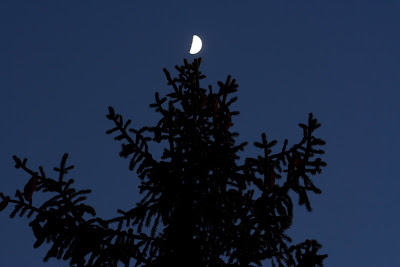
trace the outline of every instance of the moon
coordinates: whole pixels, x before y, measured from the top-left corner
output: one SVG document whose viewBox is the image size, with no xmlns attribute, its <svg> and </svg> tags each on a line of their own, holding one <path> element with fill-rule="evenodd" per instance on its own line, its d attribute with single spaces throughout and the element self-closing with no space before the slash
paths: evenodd
<svg viewBox="0 0 400 267">
<path fill-rule="evenodd" d="M 189 53 L 192 54 L 196 54 L 201 50 L 202 46 L 202 42 L 200 38 L 196 35 L 193 35 L 193 37 L 191 47 Z"/>
</svg>

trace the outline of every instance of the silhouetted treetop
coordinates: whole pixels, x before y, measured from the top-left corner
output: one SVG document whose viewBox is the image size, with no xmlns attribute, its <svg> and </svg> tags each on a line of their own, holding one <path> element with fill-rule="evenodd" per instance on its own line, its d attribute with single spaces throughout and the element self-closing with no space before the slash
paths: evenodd
<svg viewBox="0 0 400 267">
<path fill-rule="evenodd" d="M 117 133 L 115 140 L 122 142 L 120 156 L 129 160 L 129 170 L 135 170 L 140 181 L 139 187 L 142 198 L 134 207 L 125 211 L 118 209 L 119 216 L 109 219 L 96 218 L 95 208 L 83 203 L 89 190 L 77 190 L 72 187 L 74 179 L 64 180 L 65 176 L 74 166 L 65 167 L 68 154 L 63 155 L 60 167 L 53 169 L 60 174 L 57 180 L 47 177 L 42 167 L 39 167 L 40 174 L 28 168 L 26 158 L 22 161 L 15 155 L 16 168 L 21 168 L 31 176 L 23 191 L 17 190 L 14 198 L 1 194 L 0 212 L 10 203 L 15 204 L 11 217 L 19 213 L 22 217 L 28 210 L 28 218 L 35 215 L 30 225 L 37 240 L 33 247 L 39 247 L 44 241 L 53 244 L 43 261 L 52 257 L 69 261 L 72 266 L 115 266 L 119 261 L 128 266 L 133 258 L 135 266 L 260 266 L 263 260 L 270 259 L 273 266 L 323 266 L 323 260 L 328 256 L 317 254 L 321 246 L 316 240 L 307 240 L 299 244 L 288 246 L 292 239 L 284 233 L 293 223 L 293 203 L 289 193 L 290 189 L 298 195 L 298 205 L 304 205 L 308 211 L 312 211 L 308 193 L 321 194 L 321 190 L 314 185 L 314 178 L 326 164 L 319 156 L 325 153 L 320 147 L 326 143 L 313 134 L 321 126 L 311 112 L 306 123 L 299 123 L 303 136 L 299 142 L 290 147 L 286 138 L 281 148 L 276 148 L 278 140 L 268 140 L 266 133 L 262 133 L 259 141 L 253 142 L 254 146 L 262 150 L 259 156 L 245 158 L 243 165 L 238 164 L 238 150 L 243 151 L 248 142 L 236 144 L 235 139 L 239 134 L 232 131 L 234 119 L 240 112 L 231 110 L 232 104 L 239 98 L 232 96 L 238 89 L 238 83 L 229 75 L 224 82 L 218 81 L 216 90 L 211 86 L 203 89 L 201 82 L 206 76 L 200 72 L 201 57 L 190 63 L 185 59 L 183 65 L 175 67 L 178 73 L 177 78 L 164 69 L 170 92 L 163 97 L 155 92 L 155 102 L 149 106 L 162 116 L 154 125 L 136 129 L 128 128 L 132 120 L 125 121 L 110 105 L 107 117 L 115 126 L 105 134 Z M 154 159 L 149 149 L 150 142 L 166 145 L 160 160 Z M 35 204 L 35 194 L 41 191 L 51 193 L 51 197 L 41 205 Z"/>
</svg>

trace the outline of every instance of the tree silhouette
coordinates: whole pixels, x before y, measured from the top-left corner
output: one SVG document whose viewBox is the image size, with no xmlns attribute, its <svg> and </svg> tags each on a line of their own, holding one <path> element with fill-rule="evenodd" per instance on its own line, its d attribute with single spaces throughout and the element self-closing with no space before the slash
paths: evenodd
<svg viewBox="0 0 400 267">
<path fill-rule="evenodd" d="M 281 150 L 274 154 L 271 149 L 277 144 L 276 140 L 268 141 L 265 132 L 261 136 L 261 141 L 253 144 L 264 152 L 256 158 L 247 157 L 243 165 L 237 165 L 237 152 L 244 149 L 248 142 L 235 145 L 236 132 L 231 132 L 232 116 L 239 115 L 239 111 L 231 111 L 230 107 L 238 97 L 227 99 L 229 94 L 236 92 L 238 85 L 229 75 L 225 82 L 218 82 L 218 92 L 208 86 L 208 91 L 200 86 L 200 81 L 206 77 L 199 70 L 201 57 L 190 64 L 184 59 L 184 66 L 176 66 L 180 76 L 174 78 L 164 69 L 167 80 L 173 91 L 160 99 L 159 93 L 155 94 L 156 103 L 149 105 L 163 115 L 155 127 L 144 127 L 138 130 L 127 128 L 131 121 L 126 121 L 110 107 L 107 118 L 116 124 L 106 134 L 118 133 L 114 140 L 123 141 L 120 157 L 130 158 L 129 170 L 136 171 L 141 181 L 140 192 L 144 197 L 135 207 L 126 211 L 118 210 L 119 215 L 111 219 L 97 218 L 94 208 L 83 203 L 90 190 L 77 190 L 72 187 L 73 179 L 66 180 L 65 176 L 74 166 L 65 166 L 69 154 L 64 154 L 59 167 L 53 169 L 60 174 L 58 180 L 47 177 L 42 167 L 36 172 L 27 167 L 27 159 L 22 160 L 14 155 L 16 169 L 21 168 L 31 176 L 23 191 L 16 190 L 15 199 L 1 193 L 0 212 L 10 203 L 16 204 L 9 217 L 22 216 L 28 211 L 27 217 L 37 216 L 29 223 L 37 240 L 34 244 L 35 249 L 45 241 L 52 244 L 44 259 L 45 263 L 51 257 L 70 261 L 71 266 L 116 266 L 119 262 L 141 266 L 260 266 L 263 260 L 270 259 L 273 266 L 298 266 L 307 267 L 322 266 L 327 255 L 317 255 L 321 245 L 314 239 L 295 245 L 287 245 L 292 239 L 284 233 L 292 225 L 293 203 L 288 193 L 290 189 L 298 194 L 299 205 L 305 205 L 308 211 L 312 210 L 307 193 L 311 191 L 319 195 L 322 191 L 315 186 L 309 175 L 316 175 L 326 163 L 315 156 L 325 151 L 315 148 L 326 143 L 312 134 L 320 125 L 310 112 L 307 124 L 299 123 L 303 131 L 303 138 L 288 150 L 286 139 Z M 147 149 L 150 141 L 167 144 L 160 161 L 154 159 Z M 40 205 L 32 205 L 33 196 L 41 191 L 52 193 L 52 197 Z M 169 97 L 168 108 L 162 105 Z M 157 231 L 158 226 L 163 226 L 162 231 Z M 254 196 L 255 191 L 259 193 L 259 197 Z M 143 226 L 151 231 L 143 231 Z"/>
</svg>

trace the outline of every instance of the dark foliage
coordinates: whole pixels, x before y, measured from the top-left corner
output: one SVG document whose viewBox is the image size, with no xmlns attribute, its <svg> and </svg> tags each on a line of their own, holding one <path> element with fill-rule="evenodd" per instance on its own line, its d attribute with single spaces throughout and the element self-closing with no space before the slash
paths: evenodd
<svg viewBox="0 0 400 267">
<path fill-rule="evenodd" d="M 65 176 L 74 166 L 66 167 L 67 153 L 63 156 L 60 167 L 53 169 L 60 174 L 58 180 L 47 177 L 42 167 L 36 173 L 27 167 L 27 159 L 22 160 L 15 156 L 16 168 L 22 168 L 31 177 L 23 191 L 17 190 L 14 198 L 1 194 L 0 212 L 10 203 L 16 204 L 10 216 L 22 216 L 28 211 L 27 218 L 35 216 L 30 225 L 37 240 L 34 244 L 35 249 L 45 242 L 53 244 L 44 258 L 44 262 L 52 257 L 69 261 L 73 266 L 117 266 L 118 262 L 140 266 L 258 266 L 266 259 L 271 259 L 273 266 L 300 266 L 304 267 L 323 266 L 323 260 L 327 255 L 318 255 L 320 244 L 312 239 L 290 247 L 291 238 L 284 234 L 293 221 L 293 203 L 288 193 L 290 189 L 298 194 L 298 204 L 312 210 L 307 192 L 321 193 L 309 176 L 321 173 L 321 168 L 327 164 L 316 156 L 325 152 L 315 147 L 325 145 L 324 141 L 314 136 L 314 132 L 320 125 L 310 112 L 307 124 L 299 123 L 304 135 L 298 143 L 287 149 L 287 139 L 278 153 L 272 153 L 272 148 L 277 144 L 276 140 L 268 141 L 265 132 L 261 136 L 261 141 L 253 144 L 264 152 L 256 158 L 247 157 L 243 165 L 237 165 L 237 152 L 244 149 L 248 142 L 235 145 L 236 132 L 231 132 L 232 116 L 240 115 L 238 111 L 231 111 L 230 107 L 238 97 L 227 98 L 239 87 L 229 75 L 225 82 L 218 82 L 218 91 L 213 91 L 210 85 L 207 90 L 200 87 L 200 81 L 206 77 L 199 72 L 200 58 L 190 64 L 185 60 L 183 66 L 175 66 L 180 75 L 175 79 L 164 69 L 167 80 L 173 91 L 162 98 L 156 92 L 155 97 L 156 103 L 149 105 L 163 116 L 155 127 L 144 127 L 138 130 L 127 128 L 131 121 L 126 121 L 110 107 L 108 117 L 116 126 L 105 133 L 119 132 L 115 139 L 124 142 L 119 156 L 130 159 L 129 170 L 135 170 L 141 180 L 140 191 L 144 196 L 136 206 L 127 211 L 118 210 L 119 216 L 106 220 L 97 217 L 94 208 L 83 203 L 89 190 L 77 190 L 72 187 L 74 179 L 64 180 Z M 155 160 L 148 151 L 148 141 L 168 144 L 160 161 Z M 39 191 L 49 192 L 55 195 L 39 206 L 32 205 L 32 200 Z M 260 192 L 259 197 L 254 196 L 255 190 L 248 187 L 251 186 Z M 157 232 L 158 225 L 163 227 L 162 232 Z M 151 229 L 145 234 L 142 227 Z M 162 106 L 169 99 L 167 107 Z"/>
</svg>

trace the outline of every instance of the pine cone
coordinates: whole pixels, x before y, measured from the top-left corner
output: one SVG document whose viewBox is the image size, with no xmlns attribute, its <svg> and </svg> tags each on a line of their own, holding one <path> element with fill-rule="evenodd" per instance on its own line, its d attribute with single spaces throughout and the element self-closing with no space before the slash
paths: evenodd
<svg viewBox="0 0 400 267">
<path fill-rule="evenodd" d="M 24 189 L 24 196 L 27 201 L 29 201 L 30 205 L 32 204 L 32 196 L 34 191 L 35 191 L 38 181 L 38 177 L 36 175 L 32 177 L 25 186 Z"/>
<path fill-rule="evenodd" d="M 228 112 L 226 116 L 227 119 L 225 123 L 225 129 L 227 130 L 231 125 L 231 123 L 232 121 L 230 112 Z"/>
<path fill-rule="evenodd" d="M 201 96 L 201 100 L 199 101 L 201 101 L 200 105 L 200 109 L 202 109 L 206 106 L 208 97 L 207 96 L 207 95 L 203 93 Z"/>
<path fill-rule="evenodd" d="M 209 105 L 215 114 L 217 112 L 218 108 L 218 98 L 216 94 L 212 94 L 210 93 L 208 97 L 208 101 Z"/>
<path fill-rule="evenodd" d="M 268 188 L 271 188 L 269 189 L 273 188 L 274 184 L 275 184 L 275 180 L 276 174 L 273 169 L 269 171 L 269 175 Z"/>
</svg>

